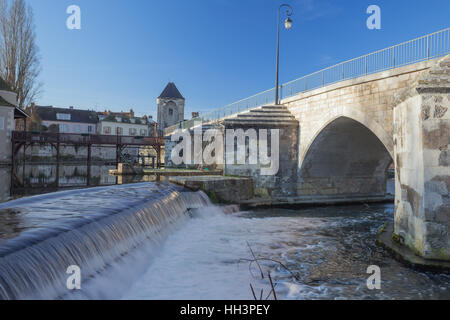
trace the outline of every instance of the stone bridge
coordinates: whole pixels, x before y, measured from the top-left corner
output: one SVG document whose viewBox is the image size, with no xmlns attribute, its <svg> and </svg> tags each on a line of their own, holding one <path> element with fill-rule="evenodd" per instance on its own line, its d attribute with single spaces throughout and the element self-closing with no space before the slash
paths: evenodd
<svg viewBox="0 0 450 320">
<path fill-rule="evenodd" d="M 385 195 L 386 189 L 386 171 L 393 162 L 395 166 L 395 235 L 424 258 L 450 260 L 450 239 L 449 232 L 450 210 L 450 110 L 450 56 L 438 60 L 428 61 L 351 80 L 294 96 L 281 102 L 299 122 L 298 137 L 298 156 L 293 156 L 298 162 L 295 187 L 281 192 L 298 197 L 333 198 L 341 197 L 347 199 Z M 282 156 L 287 154 L 280 150 Z"/>
<path fill-rule="evenodd" d="M 280 169 L 276 175 L 262 175 L 260 165 L 227 163 L 226 149 L 224 153 L 224 170 L 227 175 L 253 177 L 255 192 L 261 200 L 266 199 L 280 203 L 376 201 L 386 198 L 387 172 L 390 167 L 395 168 L 395 234 L 397 238 L 425 259 L 450 260 L 450 241 L 449 230 L 450 208 L 450 103 L 450 55 L 443 58 L 422 62 L 337 83 L 311 91 L 305 92 L 281 101 L 281 106 L 264 106 L 221 120 L 219 125 L 223 129 L 279 129 L 280 137 L 279 143 Z M 166 163 L 170 163 L 170 143 L 166 141 Z"/>
</svg>

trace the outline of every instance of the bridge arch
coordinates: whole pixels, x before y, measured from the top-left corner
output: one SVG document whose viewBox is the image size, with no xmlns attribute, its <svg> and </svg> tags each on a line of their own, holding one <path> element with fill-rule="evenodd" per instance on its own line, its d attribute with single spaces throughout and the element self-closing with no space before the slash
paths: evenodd
<svg viewBox="0 0 450 320">
<path fill-rule="evenodd" d="M 304 148 L 301 148 L 299 160 L 300 160 L 299 167 L 300 169 L 302 165 L 302 162 L 311 146 L 322 131 L 330 124 L 339 118 L 344 117 L 352 119 L 358 122 L 363 125 L 371 131 L 383 144 L 386 149 L 389 153 L 392 158 L 394 158 L 394 152 L 393 133 L 386 132 L 384 128 L 375 120 L 371 117 L 357 109 L 350 107 L 344 106 L 346 107 L 337 107 L 332 110 L 332 116 L 328 118 L 324 118 L 323 120 L 319 120 L 319 124 L 314 127 L 317 128 L 312 135 L 312 137 L 309 141 Z"/>
<path fill-rule="evenodd" d="M 360 117 L 356 111 L 349 116 L 338 115 L 325 122 L 319 131 L 315 134 L 308 147 L 304 152 L 299 172 L 300 191 L 303 196 L 308 194 L 340 197 L 359 196 L 384 196 L 386 192 L 386 173 L 388 168 L 393 162 L 392 152 L 388 151 L 390 146 L 392 149 L 392 140 L 387 134 L 376 122 L 364 117 Z M 361 121 L 354 119 L 359 117 Z"/>
</svg>

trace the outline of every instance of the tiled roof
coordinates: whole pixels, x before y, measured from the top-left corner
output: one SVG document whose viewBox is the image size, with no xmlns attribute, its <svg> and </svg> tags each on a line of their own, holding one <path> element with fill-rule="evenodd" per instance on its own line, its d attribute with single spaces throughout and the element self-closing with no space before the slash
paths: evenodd
<svg viewBox="0 0 450 320">
<path fill-rule="evenodd" d="M 87 123 L 94 124 L 98 123 L 98 117 L 95 111 L 85 110 L 72 109 L 68 108 L 56 108 L 49 106 L 36 106 L 36 110 L 41 120 L 46 121 L 63 121 L 68 122 Z M 72 115 L 70 120 L 65 120 L 57 119 L 57 113 L 68 114 Z"/>
<path fill-rule="evenodd" d="M 164 98 L 179 99 L 183 99 L 184 101 L 184 98 L 179 91 L 173 82 L 169 82 L 161 94 L 158 98 Z"/>
</svg>

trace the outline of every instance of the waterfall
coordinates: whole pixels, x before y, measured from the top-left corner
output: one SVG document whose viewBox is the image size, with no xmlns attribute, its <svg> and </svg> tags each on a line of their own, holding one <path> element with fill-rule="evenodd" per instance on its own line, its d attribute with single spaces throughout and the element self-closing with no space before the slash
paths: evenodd
<svg viewBox="0 0 450 320">
<path fill-rule="evenodd" d="M 32 197 L 6 203 L 0 206 L 0 263 L 0 299 L 48 299 L 61 298 L 70 293 L 65 284 L 69 276 L 66 272 L 68 267 L 74 265 L 80 267 L 84 279 L 92 278 L 137 248 L 156 242 L 184 220 L 189 218 L 186 213 L 192 208 L 197 208 L 210 204 L 209 199 L 201 192 L 187 192 L 179 187 L 149 183 L 131 185 L 107 187 L 70 191 Z M 5 224 L 14 230 L 14 238 L 7 234 L 1 226 Z"/>
</svg>

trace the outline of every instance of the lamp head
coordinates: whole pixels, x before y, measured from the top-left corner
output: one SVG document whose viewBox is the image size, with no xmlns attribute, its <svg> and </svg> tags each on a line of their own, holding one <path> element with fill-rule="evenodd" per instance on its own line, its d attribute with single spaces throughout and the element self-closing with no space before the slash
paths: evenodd
<svg viewBox="0 0 450 320">
<path fill-rule="evenodd" d="M 288 17 L 285 21 L 285 28 L 288 30 L 292 28 L 293 21 Z"/>
</svg>

